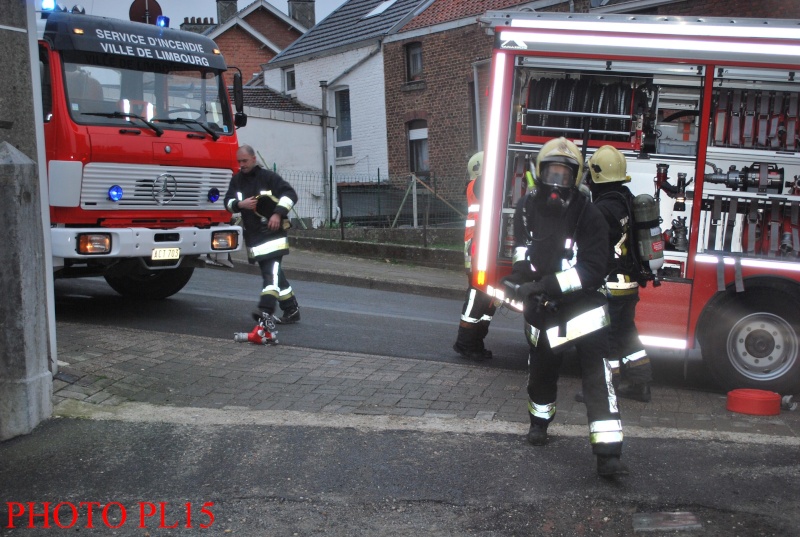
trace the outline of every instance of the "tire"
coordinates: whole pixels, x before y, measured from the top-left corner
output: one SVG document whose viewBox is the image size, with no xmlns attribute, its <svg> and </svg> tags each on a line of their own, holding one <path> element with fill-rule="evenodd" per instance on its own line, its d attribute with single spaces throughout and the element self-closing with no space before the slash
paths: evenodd
<svg viewBox="0 0 800 537">
<path fill-rule="evenodd" d="M 194 271 L 194 267 L 180 267 L 173 269 L 157 270 L 124 274 L 106 274 L 104 277 L 108 284 L 118 293 L 124 297 L 149 300 L 159 300 L 167 298 L 179 292 L 189 281 Z"/>
<path fill-rule="evenodd" d="M 794 286 L 778 280 L 770 281 L 763 280 L 756 283 L 745 282 L 745 293 L 739 294 L 729 291 L 710 306 L 704 316 L 707 333 L 701 340 L 702 357 L 715 380 L 727 391 L 740 388 L 749 388 L 767 390 L 785 394 L 795 393 L 800 385 L 800 316 L 797 305 L 800 301 L 800 294 Z"/>
</svg>

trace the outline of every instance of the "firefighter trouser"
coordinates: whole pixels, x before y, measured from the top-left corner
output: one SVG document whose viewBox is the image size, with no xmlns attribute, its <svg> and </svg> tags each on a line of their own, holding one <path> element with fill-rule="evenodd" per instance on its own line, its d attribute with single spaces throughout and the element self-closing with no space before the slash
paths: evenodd
<svg viewBox="0 0 800 537">
<path fill-rule="evenodd" d="M 623 295 L 608 294 L 610 322 L 609 342 L 610 346 L 610 362 L 615 378 L 615 383 L 621 378 L 635 384 L 651 383 L 652 379 L 652 367 L 648 356 L 640 340 L 635 323 L 635 316 L 636 306 L 639 300 L 638 291 L 634 290 L 635 292 Z"/>
<path fill-rule="evenodd" d="M 622 450 L 622 435 L 621 420 L 612 381 L 611 367 L 606 359 L 609 347 L 607 329 L 603 328 L 585 335 L 574 341 L 580 363 L 582 374 L 582 386 L 590 431 L 590 442 L 594 453 L 600 455 L 620 455 Z M 528 409 L 532 423 L 538 423 L 545 426 L 553 420 L 556 412 L 557 384 L 563 359 L 563 351 L 560 347 L 554 352 L 550 347 L 546 334 L 542 331 L 536 346 L 529 345 L 528 376 L 527 388 L 529 399 Z M 531 328 L 526 324 L 526 331 Z"/>
<path fill-rule="evenodd" d="M 470 286 L 467 290 L 462 308 L 456 345 L 464 351 L 480 351 L 484 349 L 484 340 L 487 335 L 492 318 L 496 310 L 494 300 L 488 295 Z"/>
<path fill-rule="evenodd" d="M 281 265 L 282 257 L 275 257 L 273 258 L 259 260 L 258 263 L 262 273 L 263 287 L 260 294 L 260 298 L 258 306 L 261 311 L 273 314 L 275 313 L 276 303 L 280 303 L 280 306 L 283 311 L 291 310 L 297 307 L 297 302 L 292 289 L 288 281 L 285 276 Z"/>
</svg>

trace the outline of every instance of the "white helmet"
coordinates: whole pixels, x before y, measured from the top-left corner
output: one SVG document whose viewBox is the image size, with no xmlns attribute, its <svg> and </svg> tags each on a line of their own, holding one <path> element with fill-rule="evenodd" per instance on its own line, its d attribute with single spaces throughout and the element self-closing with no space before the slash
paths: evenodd
<svg viewBox="0 0 800 537">
<path fill-rule="evenodd" d="M 611 145 L 604 145 L 597 150 L 592 156 L 589 161 L 589 168 L 593 183 L 598 184 L 618 182 L 623 183 L 627 183 L 632 179 L 626 175 L 626 160 L 623 154 Z"/>
<path fill-rule="evenodd" d="M 541 184 L 561 188 L 573 188 L 578 186 L 582 179 L 583 160 L 581 152 L 573 142 L 563 137 L 547 141 L 537 155 L 536 164 L 537 184 Z M 571 170 L 571 174 L 547 174 L 546 169 L 551 164 L 558 164 Z"/>
<path fill-rule="evenodd" d="M 484 154 L 482 150 L 481 152 L 475 153 L 469 160 L 467 168 L 468 175 L 470 180 L 476 179 L 478 177 L 482 175 L 482 171 L 483 158 Z"/>
</svg>

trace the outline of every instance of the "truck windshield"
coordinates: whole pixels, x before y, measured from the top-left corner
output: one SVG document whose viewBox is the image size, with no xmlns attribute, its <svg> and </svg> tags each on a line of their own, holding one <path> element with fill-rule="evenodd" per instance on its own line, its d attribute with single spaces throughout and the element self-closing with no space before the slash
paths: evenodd
<svg viewBox="0 0 800 537">
<path fill-rule="evenodd" d="M 159 125 L 166 130 L 197 131 L 199 123 L 204 131 L 222 135 L 233 133 L 233 124 L 223 79 L 220 72 L 205 70 L 198 70 L 196 66 L 187 66 L 183 70 L 179 64 L 161 64 L 154 62 L 137 62 L 136 67 L 147 66 L 148 70 L 133 69 L 123 65 L 96 65 L 77 58 L 64 58 L 64 68 L 67 105 L 74 122 L 86 125 L 131 126 L 142 122 L 124 114 L 131 114 L 152 122 L 163 121 Z"/>
</svg>

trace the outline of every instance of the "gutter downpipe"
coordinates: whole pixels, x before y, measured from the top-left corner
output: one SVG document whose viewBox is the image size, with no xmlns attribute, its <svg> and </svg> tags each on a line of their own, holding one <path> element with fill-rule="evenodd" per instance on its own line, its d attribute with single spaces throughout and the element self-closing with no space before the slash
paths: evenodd
<svg viewBox="0 0 800 537">
<path fill-rule="evenodd" d="M 329 86 L 334 85 L 341 79 L 348 74 L 380 52 L 382 48 L 382 40 L 379 39 L 376 47 L 365 56 L 346 69 L 329 82 L 325 80 L 320 81 L 320 87 L 322 91 L 322 124 L 323 134 L 322 138 L 323 150 L 323 169 L 325 174 L 329 173 L 330 161 L 328 150 L 328 106 L 327 102 Z M 328 205 L 328 221 L 332 223 L 333 213 L 332 204 L 333 196 L 332 187 L 330 187 L 330 199 Z M 332 185 L 332 177 L 329 179 Z M 326 193 L 329 190 L 325 189 Z"/>
<path fill-rule="evenodd" d="M 327 193 L 329 198 L 327 205 L 327 212 L 328 224 L 332 223 L 332 192 L 330 192 L 332 183 L 332 177 L 328 177 L 329 169 L 328 136 L 328 83 L 325 79 L 319 82 L 322 93 L 322 113 L 321 117 L 322 135 L 322 156 L 323 178 L 328 178 L 328 184 L 323 186 L 323 192 Z"/>
</svg>

